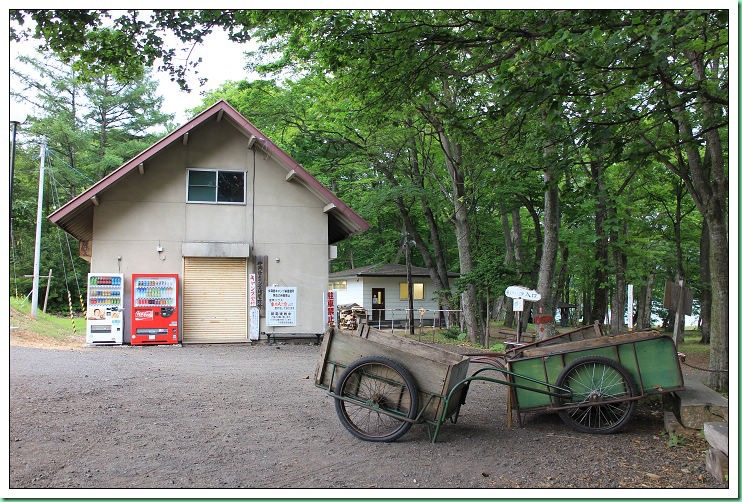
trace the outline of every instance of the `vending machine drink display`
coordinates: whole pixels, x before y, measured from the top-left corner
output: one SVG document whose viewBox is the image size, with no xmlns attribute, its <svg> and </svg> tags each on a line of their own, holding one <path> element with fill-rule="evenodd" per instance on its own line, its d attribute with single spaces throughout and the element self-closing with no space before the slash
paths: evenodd
<svg viewBox="0 0 742 502">
<path fill-rule="evenodd" d="M 131 282 L 132 299 L 131 304 L 132 315 L 131 324 L 131 345 L 158 344 L 178 344 L 178 274 L 133 274 Z"/>
<path fill-rule="evenodd" d="M 88 273 L 87 296 L 86 325 L 86 343 L 91 344 L 110 345 L 123 343 L 124 323 L 123 290 L 124 286 L 123 275 L 114 273 Z"/>
</svg>

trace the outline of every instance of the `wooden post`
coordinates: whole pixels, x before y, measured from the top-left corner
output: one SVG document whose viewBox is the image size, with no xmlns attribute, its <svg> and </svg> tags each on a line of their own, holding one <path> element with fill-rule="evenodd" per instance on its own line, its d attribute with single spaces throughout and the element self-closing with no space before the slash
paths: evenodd
<svg viewBox="0 0 742 502">
<path fill-rule="evenodd" d="M 486 310 L 485 333 L 485 348 L 489 348 L 490 326 L 490 288 L 488 287 L 486 291 Z"/>
<path fill-rule="evenodd" d="M 681 316 L 684 316 L 684 312 L 685 308 L 683 304 L 684 300 L 684 293 L 683 288 L 684 282 L 682 278 L 678 282 L 679 287 L 678 290 L 676 306 L 675 321 L 673 331 L 673 340 L 676 346 L 677 346 L 680 329 L 680 324 Z"/>
<path fill-rule="evenodd" d="M 47 305 L 48 295 L 50 287 L 50 282 L 52 275 L 52 270 L 50 267 L 47 282 L 46 289 L 43 307 L 42 311 L 46 314 L 46 309 Z"/>
<path fill-rule="evenodd" d="M 76 337 L 76 329 L 72 305 L 71 294 L 69 290 L 67 291 L 68 299 L 68 303 L 73 333 Z"/>
</svg>

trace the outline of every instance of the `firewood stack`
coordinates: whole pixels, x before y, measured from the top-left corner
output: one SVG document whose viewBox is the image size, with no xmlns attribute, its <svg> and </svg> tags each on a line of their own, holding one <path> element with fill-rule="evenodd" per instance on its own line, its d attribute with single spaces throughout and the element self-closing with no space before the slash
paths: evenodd
<svg viewBox="0 0 742 502">
<path fill-rule="evenodd" d="M 367 314 L 365 308 L 355 303 L 351 304 L 341 305 L 338 306 L 339 312 L 339 328 L 346 330 L 356 330 L 361 319 L 365 319 Z"/>
</svg>

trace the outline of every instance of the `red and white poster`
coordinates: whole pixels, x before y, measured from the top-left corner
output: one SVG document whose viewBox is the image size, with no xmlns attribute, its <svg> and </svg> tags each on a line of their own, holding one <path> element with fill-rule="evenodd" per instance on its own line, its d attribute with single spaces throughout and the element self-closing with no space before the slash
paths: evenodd
<svg viewBox="0 0 742 502">
<path fill-rule="evenodd" d="M 327 292 L 327 306 L 326 325 L 335 327 L 335 316 L 336 312 L 335 297 L 335 292 L 336 291 L 332 290 Z"/>
<path fill-rule="evenodd" d="M 256 278 L 256 276 L 253 272 L 253 274 L 249 274 L 249 306 L 252 307 L 257 306 Z"/>
</svg>

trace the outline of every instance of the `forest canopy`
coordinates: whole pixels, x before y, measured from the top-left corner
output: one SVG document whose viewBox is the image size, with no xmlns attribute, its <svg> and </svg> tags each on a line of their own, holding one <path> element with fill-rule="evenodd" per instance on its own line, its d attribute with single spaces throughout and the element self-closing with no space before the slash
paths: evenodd
<svg viewBox="0 0 742 502">
<path fill-rule="evenodd" d="M 229 82 L 204 97 L 202 109 L 218 99 L 226 99 L 372 224 L 370 231 L 341 244 L 335 269 L 403 260 L 405 243 L 414 241 L 410 260 L 429 269 L 442 305 L 461 308 L 468 337 L 482 343 L 490 309 L 508 286 L 517 283 L 538 290 L 542 298 L 533 311 L 543 322 L 543 337 L 554 331 L 556 318 L 565 323 L 609 322 L 611 331 L 624 331 L 629 308 L 639 329 L 663 319 L 666 329 L 675 319 L 662 305 L 664 283 L 682 281 L 692 289 L 704 339 L 711 343 L 712 385 L 728 387 L 729 343 L 729 83 L 731 71 L 728 10 L 626 10 L 157 10 L 150 13 L 118 10 L 11 10 L 11 44 L 35 37 L 74 75 L 65 87 L 146 84 L 150 70 L 165 71 L 186 89 L 186 75 L 199 64 L 183 56 L 213 30 L 222 29 L 236 43 L 251 41 L 259 47 L 248 55 L 248 69 L 262 72 L 262 80 Z M 96 179 L 105 174 L 112 150 L 143 139 L 126 125 L 104 149 L 94 145 L 62 103 L 34 121 L 33 135 L 60 130 L 55 151 L 75 152 L 75 164 Z M 22 194 L 31 195 L 32 151 L 24 151 L 27 176 Z M 13 216 L 18 228 L 29 215 L 20 195 Z M 463 275 L 455 289 L 448 282 L 447 270 Z M 634 285 L 636 305 L 627 305 L 627 285 Z M 182 45 L 168 47 L 165 36 L 174 36 Z"/>
</svg>

